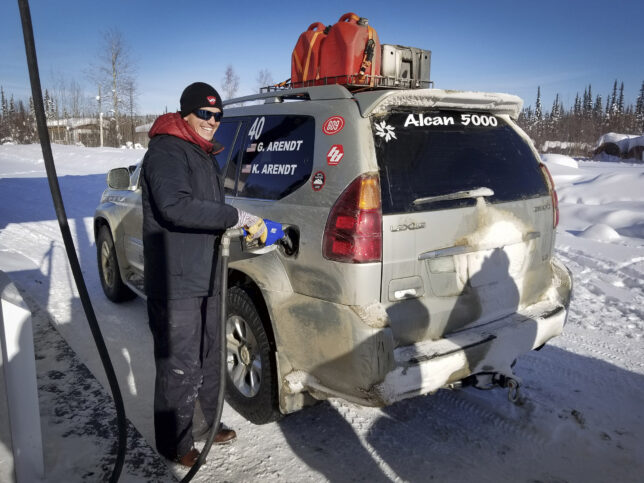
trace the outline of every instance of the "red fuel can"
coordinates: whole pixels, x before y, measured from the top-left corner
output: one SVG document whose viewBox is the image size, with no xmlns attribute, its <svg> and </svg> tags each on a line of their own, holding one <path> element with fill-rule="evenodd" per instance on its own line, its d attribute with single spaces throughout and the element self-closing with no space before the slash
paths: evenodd
<svg viewBox="0 0 644 483">
<path fill-rule="evenodd" d="M 310 25 L 306 31 L 301 34 L 292 53 L 291 70 L 291 84 L 305 83 L 308 81 L 313 81 L 319 78 L 320 51 L 326 36 L 324 24 L 317 22 Z"/>
<path fill-rule="evenodd" d="M 373 84 L 374 79 L 368 76 L 380 76 L 381 54 L 380 43 L 376 31 L 368 25 L 368 19 L 360 17 L 354 13 L 346 13 L 329 30 L 325 40 L 321 47 L 319 75 L 320 78 L 329 78 L 327 83 L 352 84 Z"/>
</svg>

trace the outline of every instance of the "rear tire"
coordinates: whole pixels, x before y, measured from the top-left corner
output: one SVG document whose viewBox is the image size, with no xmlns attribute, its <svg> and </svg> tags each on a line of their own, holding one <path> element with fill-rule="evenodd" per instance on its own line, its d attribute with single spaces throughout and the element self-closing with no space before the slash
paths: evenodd
<svg viewBox="0 0 644 483">
<path fill-rule="evenodd" d="M 101 283 L 104 292 L 108 299 L 116 303 L 123 302 L 135 298 L 136 294 L 125 285 L 122 280 L 112 236 L 108 226 L 102 225 L 99 230 L 96 242 L 97 252 L 98 270 Z"/>
<path fill-rule="evenodd" d="M 226 401 L 239 413 L 254 424 L 263 424 L 275 421 L 281 417 L 278 398 L 276 365 L 269 340 L 258 311 L 249 294 L 240 287 L 233 287 L 228 290 L 227 307 L 226 334 L 227 363 L 226 372 Z"/>
</svg>

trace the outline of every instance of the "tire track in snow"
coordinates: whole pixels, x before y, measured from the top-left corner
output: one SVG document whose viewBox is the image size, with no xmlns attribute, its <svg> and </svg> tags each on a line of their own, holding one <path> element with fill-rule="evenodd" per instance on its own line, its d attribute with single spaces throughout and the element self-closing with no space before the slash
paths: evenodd
<svg viewBox="0 0 644 483">
<path fill-rule="evenodd" d="M 638 265 L 643 261 L 644 257 L 633 257 L 627 261 L 619 263 L 608 261 L 578 249 L 565 248 L 557 249 L 557 253 L 574 274 L 574 289 L 569 322 L 587 328 L 622 334 L 631 339 L 641 339 L 644 329 L 644 293 L 643 284 L 644 274 Z"/>
<path fill-rule="evenodd" d="M 570 348 L 566 347 L 566 349 L 581 355 L 593 354 L 597 359 L 609 360 L 624 369 L 630 370 L 634 370 L 635 367 L 640 368 L 644 368 L 644 362 L 632 359 L 632 350 L 623 349 L 618 346 L 597 340 L 589 341 L 586 338 L 566 333 L 563 337 L 570 342 Z M 638 348 L 633 349 L 638 351 Z"/>
<path fill-rule="evenodd" d="M 536 427 L 527 423 L 524 417 L 519 415 L 517 420 L 510 417 L 513 411 L 507 411 L 505 415 L 499 414 L 497 406 L 492 406 L 488 391 L 480 391 L 474 388 L 469 388 L 465 390 L 453 392 L 447 390 L 443 396 L 447 404 L 441 408 L 445 416 L 456 420 L 460 420 L 460 415 L 453 415 L 452 408 L 459 408 L 466 414 L 475 414 L 478 420 L 485 422 L 485 425 L 492 425 L 500 434 L 498 438 L 516 440 L 526 440 L 541 446 L 547 445 L 549 439 L 541 434 Z M 515 405 L 508 400 L 504 398 L 505 407 L 523 412 L 522 406 Z M 506 394 L 506 389 L 497 388 L 493 390 Z M 483 441 L 488 441 L 489 432 Z"/>
<path fill-rule="evenodd" d="M 523 356 L 522 361 L 530 364 L 529 370 L 538 375 L 539 379 L 549 379 L 568 386 L 580 385 L 594 387 L 613 387 L 619 385 L 626 387 L 631 387 L 631 378 L 629 373 L 622 370 L 614 371 L 607 371 L 595 372 L 586 370 L 582 367 L 564 365 L 559 357 L 553 358 L 531 353 Z"/>
<path fill-rule="evenodd" d="M 448 479 L 453 480 L 455 475 L 445 472 L 445 466 L 457 471 L 461 477 L 463 471 L 468 472 L 471 465 L 471 458 L 464 453 L 453 451 L 452 441 L 465 441 L 469 444 L 480 445 L 484 440 L 472 437 L 472 432 L 463 427 L 462 421 L 456 424 L 436 412 L 435 396 L 403 401 L 383 409 L 363 409 L 341 401 L 334 401 L 334 404 L 342 415 L 361 436 L 362 441 L 387 476 L 394 481 L 413 481 L 428 480 L 430 475 L 440 480 Z M 360 413 L 372 413 L 377 412 L 379 418 L 370 414 L 364 416 Z M 449 464 L 437 466 L 436 461 Z M 400 468 L 400 461 L 404 461 L 404 469 Z"/>
</svg>

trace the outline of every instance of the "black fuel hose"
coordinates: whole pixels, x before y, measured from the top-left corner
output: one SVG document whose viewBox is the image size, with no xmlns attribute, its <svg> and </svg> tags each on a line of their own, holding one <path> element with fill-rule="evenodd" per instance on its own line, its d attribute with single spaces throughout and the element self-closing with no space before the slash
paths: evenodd
<svg viewBox="0 0 644 483">
<path fill-rule="evenodd" d="M 181 481 L 181 483 L 186 483 L 190 481 L 205 461 L 213 443 L 215 437 L 218 432 L 223 408 L 226 379 L 226 355 L 227 351 L 225 342 L 226 334 L 227 292 L 228 286 L 228 262 L 230 251 L 230 240 L 233 238 L 239 238 L 244 234 L 243 229 L 228 229 L 222 237 L 220 246 L 221 272 L 220 328 L 220 335 L 219 339 L 220 343 L 219 351 L 220 361 L 220 384 L 214 421 L 203 449 L 198 459 L 193 466 Z"/>
<path fill-rule="evenodd" d="M 117 379 L 93 309 L 81 270 L 67 218 L 59 186 L 46 122 L 31 18 L 28 0 L 18 0 L 25 46 L 37 127 L 44 159 L 51 194 L 68 258 L 79 294 L 99 355 L 107 377 L 116 408 L 117 418 L 118 443 L 116 460 L 109 482 L 118 482 L 124 462 L 127 440 L 127 426 L 124 406 Z"/>
</svg>

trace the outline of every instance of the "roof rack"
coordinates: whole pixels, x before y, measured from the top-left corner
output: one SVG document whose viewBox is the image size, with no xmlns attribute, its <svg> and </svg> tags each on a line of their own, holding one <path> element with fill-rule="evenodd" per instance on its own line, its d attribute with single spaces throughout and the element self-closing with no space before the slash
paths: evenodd
<svg viewBox="0 0 644 483">
<path fill-rule="evenodd" d="M 425 80 L 407 79 L 383 76 L 361 75 L 354 75 L 347 75 L 328 77 L 308 81 L 292 83 L 288 81 L 278 84 L 261 88 L 260 93 L 280 92 L 305 87 L 340 85 L 344 86 L 352 92 L 367 90 L 388 89 L 417 89 L 430 88 L 434 85 L 433 81 Z"/>
<path fill-rule="evenodd" d="M 223 106 L 233 106 L 247 102 L 259 101 L 264 100 L 265 103 L 279 103 L 288 100 L 318 100 L 347 99 L 352 98 L 353 94 L 358 92 L 391 89 L 420 89 L 433 87 L 433 81 L 423 81 L 382 76 L 360 75 L 342 75 L 344 76 L 327 77 L 305 82 L 292 83 L 288 81 L 278 84 L 261 88 L 259 93 L 223 101 Z"/>
</svg>

